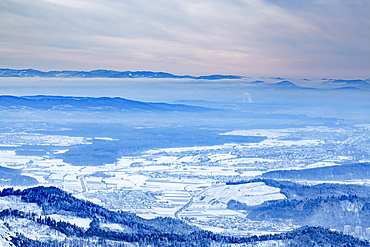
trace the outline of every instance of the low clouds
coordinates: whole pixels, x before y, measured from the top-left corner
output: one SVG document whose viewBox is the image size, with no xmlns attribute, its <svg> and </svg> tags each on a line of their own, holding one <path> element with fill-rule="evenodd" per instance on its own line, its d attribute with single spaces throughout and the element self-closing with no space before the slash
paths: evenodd
<svg viewBox="0 0 370 247">
<path fill-rule="evenodd" d="M 0 67 L 31 68 L 47 70 L 54 69 L 89 69 L 104 68 L 122 70 L 154 70 L 185 74 L 204 74 L 221 73 L 254 76 L 329 77 L 369 77 L 368 68 L 370 61 L 370 6 L 368 1 L 322 0 L 307 1 L 301 0 L 208 0 L 200 1 L 160 0 L 156 1 L 142 0 L 129 0 L 125 1 L 111 0 L 35 0 L 31 1 L 17 0 L 3 0 L 0 4 Z"/>
</svg>

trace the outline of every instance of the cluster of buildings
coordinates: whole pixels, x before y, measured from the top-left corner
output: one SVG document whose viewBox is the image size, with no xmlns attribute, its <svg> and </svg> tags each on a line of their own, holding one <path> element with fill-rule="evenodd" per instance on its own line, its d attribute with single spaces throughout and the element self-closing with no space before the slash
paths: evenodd
<svg viewBox="0 0 370 247">
<path fill-rule="evenodd" d="M 360 237 L 368 239 L 370 239 L 370 227 L 363 229 L 363 227 L 359 226 L 355 226 L 354 228 L 350 225 L 345 225 L 344 228 L 343 233 L 352 235 L 356 237 Z"/>
</svg>

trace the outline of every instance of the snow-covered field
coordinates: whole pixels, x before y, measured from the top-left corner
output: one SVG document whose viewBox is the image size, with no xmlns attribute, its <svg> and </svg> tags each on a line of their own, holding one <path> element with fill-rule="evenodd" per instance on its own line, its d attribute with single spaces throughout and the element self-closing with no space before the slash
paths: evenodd
<svg viewBox="0 0 370 247">
<path fill-rule="evenodd" d="M 87 144 L 88 142 L 86 138 L 82 137 L 74 137 L 58 135 L 49 135 L 33 133 L 19 132 L 13 133 L 0 133 L 0 145 L 14 145 L 14 143 L 18 143 L 15 145 L 43 145 L 64 146 L 68 146 L 80 144 Z"/>
<path fill-rule="evenodd" d="M 243 213 L 233 210 L 228 209 L 227 205 L 229 201 L 234 200 L 251 206 L 261 204 L 266 201 L 270 200 L 285 199 L 286 197 L 280 193 L 280 189 L 268 186 L 262 182 L 234 185 L 219 184 L 215 185 L 210 184 L 199 186 L 190 186 L 186 189 L 193 195 L 192 202 L 188 207 L 184 207 L 180 214 L 182 218 L 188 218 L 203 223 L 198 225 L 204 230 L 225 231 L 224 227 L 211 227 L 206 223 L 219 218 L 232 217 L 246 218 Z"/>
<path fill-rule="evenodd" d="M 41 161 L 42 159 L 42 157 L 32 156 L 22 156 L 16 155 L 16 152 L 12 150 L 0 150 L 0 165 L 2 166 L 15 168 L 20 167 L 25 167 L 26 164 L 30 163 L 30 161 L 34 162 L 37 161 Z"/>
<path fill-rule="evenodd" d="M 238 201 L 246 204 L 250 206 L 262 204 L 264 202 L 269 200 L 273 200 L 286 199 L 285 195 L 280 193 L 280 189 L 273 187 L 268 186 L 260 181 L 255 183 L 251 183 L 236 185 L 225 185 L 215 186 L 205 191 L 199 201 L 204 202 L 213 206 L 217 205 L 217 207 L 225 208 L 227 204 L 230 200 Z"/>
<path fill-rule="evenodd" d="M 276 188 L 267 186 L 263 183 L 254 183 L 234 185 L 226 185 L 225 181 L 234 181 L 247 180 L 270 170 L 279 169 L 302 169 L 338 165 L 353 158 L 347 154 L 339 152 L 335 155 L 320 154 L 327 149 L 329 137 L 320 138 L 321 132 L 331 135 L 342 135 L 346 130 L 315 126 L 302 129 L 286 129 L 278 130 L 262 129 L 240 130 L 222 133 L 221 135 L 266 136 L 266 139 L 258 143 L 227 143 L 223 145 L 186 147 L 178 148 L 164 148 L 148 151 L 136 156 L 122 156 L 114 163 L 101 166 L 74 166 L 67 163 L 50 155 L 45 155 L 41 157 L 20 155 L 10 148 L 23 144 L 36 145 L 50 145 L 58 147 L 54 154 L 59 154 L 67 152 L 70 145 L 89 145 L 92 140 L 114 141 L 114 138 L 106 137 L 90 138 L 46 135 L 21 133 L 12 134 L 6 133 L 0 134 L 0 143 L 5 149 L 0 151 L 0 166 L 22 169 L 22 174 L 36 178 L 41 185 L 56 186 L 73 193 L 80 198 L 87 199 L 104 206 L 115 204 L 119 205 L 126 198 L 107 198 L 86 196 L 84 195 L 105 192 L 122 192 L 139 191 L 147 196 L 134 198 L 136 203 L 126 208 L 125 203 L 120 209 L 134 212 L 146 218 L 165 216 L 201 220 L 202 229 L 212 229 L 216 231 L 225 231 L 222 227 L 204 223 L 225 217 L 246 217 L 241 213 L 227 208 L 227 204 L 231 199 L 249 205 L 256 205 L 268 200 L 284 199 L 286 197 Z M 25 205 L 18 201 L 13 203 L 10 199 L 1 198 L 0 203 L 0 208 L 14 207 L 21 210 Z M 69 218 L 62 219 L 85 228 L 89 224 L 89 220 Z M 340 145 L 351 142 L 350 138 L 341 140 L 334 140 L 333 145 Z M 125 230 L 113 225 L 104 226 L 119 231 Z M 153 204 L 146 204 L 149 197 Z M 32 211 L 40 210 L 35 206 Z M 54 215 L 55 219 L 62 216 Z"/>
</svg>

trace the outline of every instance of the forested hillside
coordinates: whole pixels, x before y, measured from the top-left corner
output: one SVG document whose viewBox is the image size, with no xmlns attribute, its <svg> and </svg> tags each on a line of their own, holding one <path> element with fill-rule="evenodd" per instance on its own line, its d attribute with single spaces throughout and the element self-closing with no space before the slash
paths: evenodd
<svg viewBox="0 0 370 247">
<path fill-rule="evenodd" d="M 0 211 L 0 220 L 5 228 L 2 238 L 4 242 L 8 238 L 10 243 L 21 247 L 46 246 L 126 246 L 130 243 L 140 246 L 211 246 L 268 246 L 272 243 L 280 243 L 280 246 L 313 246 L 323 244 L 330 246 L 337 244 L 350 244 L 347 246 L 370 246 L 368 242 L 360 240 L 350 236 L 318 227 L 303 227 L 288 233 L 247 237 L 237 237 L 225 236 L 202 230 L 194 226 L 189 225 L 181 221 L 170 218 L 159 218 L 148 220 L 139 217 L 132 213 L 111 211 L 90 202 L 78 199 L 55 187 L 34 187 L 22 191 L 11 188 L 4 189 L 0 193 L 0 198 L 19 197 L 23 203 L 36 204 L 42 209 L 42 213 L 32 212 L 26 212 L 9 208 Z M 81 227 L 64 220 L 56 220 L 51 216 L 56 215 L 91 219 L 89 227 Z M 109 224 L 119 224 L 124 230 L 119 231 L 102 226 Z M 284 210 L 284 205 L 276 208 Z M 22 222 L 22 227 L 16 222 Z M 256 210 L 254 216 L 258 217 Z"/>
</svg>

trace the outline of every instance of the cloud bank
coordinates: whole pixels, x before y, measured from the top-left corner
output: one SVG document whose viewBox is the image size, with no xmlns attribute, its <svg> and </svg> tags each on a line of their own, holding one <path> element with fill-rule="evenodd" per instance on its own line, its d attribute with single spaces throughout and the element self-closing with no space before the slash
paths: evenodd
<svg viewBox="0 0 370 247">
<path fill-rule="evenodd" d="M 32 68 L 44 70 L 77 69 L 85 70 L 101 68 L 120 70 L 142 70 L 165 71 L 180 74 L 237 74 L 247 76 L 327 77 L 369 77 L 370 53 L 370 2 L 365 0 L 236 0 L 206 0 L 202 1 L 160 0 L 156 1 L 142 0 L 35 0 L 31 1 L 17 0 L 1 0 L 0 5 L 0 67 L 23 68 Z"/>
</svg>

